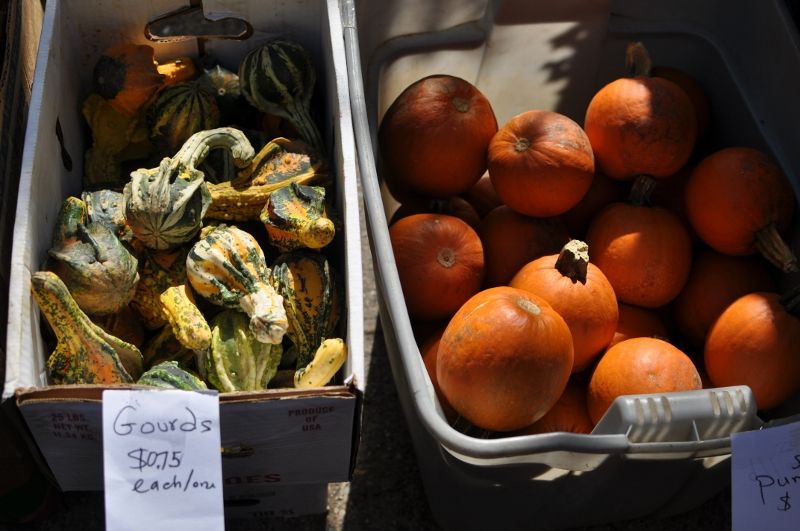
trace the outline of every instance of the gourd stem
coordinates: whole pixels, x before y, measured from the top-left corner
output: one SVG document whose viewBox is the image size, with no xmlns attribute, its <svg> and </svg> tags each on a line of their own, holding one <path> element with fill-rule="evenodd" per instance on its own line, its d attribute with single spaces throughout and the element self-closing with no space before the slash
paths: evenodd
<svg viewBox="0 0 800 531">
<path fill-rule="evenodd" d="M 657 184 L 654 178 L 648 175 L 640 175 L 635 180 L 633 184 L 628 198 L 630 203 L 636 206 L 646 206 L 650 204 L 650 197 Z"/>
<path fill-rule="evenodd" d="M 291 117 L 291 121 L 303 140 L 307 142 L 318 154 L 324 154 L 325 152 L 323 140 L 319 131 L 311 117 L 308 107 L 305 105 L 298 105 L 294 102 L 286 105 L 286 110 Z"/>
<path fill-rule="evenodd" d="M 632 42 L 627 45 L 625 60 L 626 62 L 626 69 L 629 73 L 631 77 L 651 77 L 652 62 L 647 50 L 641 42 Z"/>
<path fill-rule="evenodd" d="M 797 285 L 783 293 L 780 298 L 780 302 L 784 307 L 788 313 L 800 317 L 800 285 Z"/>
<path fill-rule="evenodd" d="M 791 249 L 782 239 L 774 223 L 770 224 L 756 232 L 755 237 L 755 246 L 759 253 L 763 256 L 771 263 L 785 273 L 791 273 L 800 271 L 797 258 L 794 254 Z"/>
<path fill-rule="evenodd" d="M 248 166 L 255 155 L 255 151 L 247 138 L 240 130 L 228 127 L 223 127 L 194 133 L 183 145 L 178 152 L 172 159 L 171 168 L 176 169 L 180 167 L 195 169 L 203 162 L 212 149 L 225 148 L 230 151 L 235 165 L 240 168 Z"/>
<path fill-rule="evenodd" d="M 565 244 L 556 260 L 555 267 L 562 275 L 569 278 L 574 282 L 586 283 L 589 260 L 588 246 L 585 242 L 574 239 Z"/>
<path fill-rule="evenodd" d="M 77 223 L 77 233 L 81 241 L 88 244 L 93 248 L 95 257 L 98 262 L 103 263 L 109 260 L 109 258 L 105 250 L 88 231 L 86 227 L 83 223 Z"/>
</svg>

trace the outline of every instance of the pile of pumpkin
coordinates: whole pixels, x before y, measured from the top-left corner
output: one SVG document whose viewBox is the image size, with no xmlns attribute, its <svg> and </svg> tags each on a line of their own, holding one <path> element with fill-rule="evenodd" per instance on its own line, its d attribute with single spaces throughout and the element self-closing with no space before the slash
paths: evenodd
<svg viewBox="0 0 800 531">
<path fill-rule="evenodd" d="M 589 103 L 582 126 L 563 114 L 541 110 L 522 112 L 499 128 L 489 100 L 470 82 L 445 74 L 429 76 L 406 87 L 383 115 L 378 133 L 383 181 L 400 206 L 390 219 L 389 231 L 404 298 L 422 356 L 445 416 L 456 426 L 472 426 L 500 435 L 561 431 L 589 433 L 618 396 L 750 385 L 759 409 L 768 412 L 800 391 L 800 345 L 799 289 L 779 293 L 778 277 L 798 270 L 797 260 L 784 239 L 795 210 L 794 193 L 784 173 L 766 152 L 747 146 L 706 147 L 711 113 L 707 94 L 695 79 L 680 69 L 653 66 L 642 43 L 631 43 L 627 50 L 628 77 L 616 79 L 596 92 Z"/>
<path fill-rule="evenodd" d="M 158 63 L 150 46 L 125 44 L 104 51 L 93 71 L 94 90 L 81 107 L 93 139 L 86 153 L 82 195 L 65 199 L 58 214 L 45 268 L 32 274 L 31 291 L 45 319 L 44 336 L 53 349 L 47 361 L 51 384 L 108 384 L 133 383 L 184 389 L 214 388 L 224 392 L 261 390 L 270 387 L 318 387 L 328 384 L 346 360 L 346 343 L 336 336 L 343 290 L 329 250 L 337 232 L 328 160 L 310 106 L 316 75 L 308 52 L 298 43 L 279 39 L 268 42 L 245 55 L 236 74 L 210 62 L 183 57 Z"/>
</svg>

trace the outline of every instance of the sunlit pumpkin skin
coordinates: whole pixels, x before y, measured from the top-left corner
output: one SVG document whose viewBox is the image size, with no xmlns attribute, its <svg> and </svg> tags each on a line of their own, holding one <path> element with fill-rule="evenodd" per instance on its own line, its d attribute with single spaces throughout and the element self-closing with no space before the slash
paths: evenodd
<svg viewBox="0 0 800 531">
<path fill-rule="evenodd" d="M 413 319 L 427 320 L 431 321 L 450 317 L 474 294 L 480 290 L 484 276 L 484 260 L 483 247 L 477 233 L 461 219 L 452 216 L 422 213 L 404 217 L 388 228 L 401 285 L 409 315 Z"/>
<path fill-rule="evenodd" d="M 540 419 L 560 397 L 568 381 L 573 362 L 572 338 L 567 325 L 561 316 L 542 298 L 525 291 L 505 286 L 501 286 L 481 291 L 468 300 L 453 317 L 442 335 L 437 356 L 437 378 L 443 394 L 458 413 L 475 426 L 492 431 L 514 431 L 530 425 Z"/>
<path fill-rule="evenodd" d="M 424 342 L 420 349 L 424 364 L 430 378 L 441 407 L 448 422 L 453 422 L 458 416 L 458 414 L 449 403 L 441 391 L 436 374 L 436 366 L 438 355 L 438 349 L 445 327 L 440 327 L 437 331 Z"/>
<path fill-rule="evenodd" d="M 624 201 L 630 188 L 628 183 L 609 178 L 601 173 L 596 172 L 591 184 L 583 198 L 574 206 L 560 216 L 572 237 L 577 238 L 583 238 L 592 219 L 605 207 L 612 203 Z"/>
<path fill-rule="evenodd" d="M 669 340 L 669 330 L 658 312 L 653 310 L 627 304 L 621 303 L 618 306 L 618 312 L 619 316 L 616 330 L 612 340 L 607 347 L 607 349 L 627 339 L 638 337 L 655 337 L 660 339 Z"/>
<path fill-rule="evenodd" d="M 388 182 L 395 181 L 401 188 L 405 187 L 418 194 L 441 198 L 460 194 L 477 182 L 487 169 L 487 146 L 497 130 L 497 121 L 488 99 L 469 81 L 450 75 L 432 75 L 412 83 L 395 99 L 382 118 L 378 134 L 379 147 L 384 164 L 384 176 Z"/>
<path fill-rule="evenodd" d="M 585 368 L 601 353 L 613 338 L 617 327 L 618 315 L 618 304 L 613 288 L 601 270 L 589 261 L 590 248 L 581 240 L 570 240 L 558 254 L 545 256 L 528 263 L 519 270 L 509 283 L 511 287 L 525 290 L 544 298 L 565 320 L 571 331 L 574 350 L 573 374 Z"/>
<path fill-rule="evenodd" d="M 797 259 L 790 248 L 782 241 L 781 236 L 788 228 L 795 210 L 795 200 L 793 191 L 786 176 L 769 155 L 757 149 L 746 147 L 728 147 L 715 152 L 700 161 L 692 173 L 686 186 L 686 206 L 688 219 L 700 238 L 713 249 L 728 255 L 739 256 L 760 253 L 783 272 L 798 271 Z"/>
<path fill-rule="evenodd" d="M 477 231 L 479 229 L 481 218 L 473 206 L 465 199 L 459 196 L 452 196 L 444 199 L 428 198 L 417 196 L 401 204 L 393 214 L 389 222 L 390 225 L 400 218 L 413 214 L 420 213 L 432 213 L 449 215 L 460 218 Z"/>
<path fill-rule="evenodd" d="M 489 144 L 488 169 L 495 191 L 504 203 L 516 211 L 529 216 L 546 217 L 562 214 L 577 204 L 589 188 L 594 176 L 594 157 L 589 140 L 581 126 L 568 117 L 556 112 L 541 110 L 529 110 L 513 117 L 496 133 Z"/>
<path fill-rule="evenodd" d="M 676 84 L 683 89 L 692 103 L 695 113 L 697 128 L 697 139 L 698 143 L 707 136 L 711 122 L 711 105 L 707 93 L 699 81 L 692 75 L 681 69 L 664 65 L 656 65 L 651 70 L 651 76 L 666 79 Z"/>
<path fill-rule="evenodd" d="M 590 434 L 594 426 L 588 412 L 586 390 L 585 384 L 571 379 L 562 394 L 554 405 L 543 417 L 533 424 L 514 433 L 514 435 L 526 435 L 559 432 Z"/>
<path fill-rule="evenodd" d="M 635 75 L 614 80 L 603 87 L 593 96 L 588 105 L 584 121 L 584 128 L 593 148 L 598 170 L 614 179 L 629 180 L 643 174 L 659 178 L 667 177 L 675 173 L 687 162 L 694 149 L 697 136 L 697 125 L 694 107 L 688 95 L 674 82 L 664 78 L 650 77 L 650 67 L 649 58 L 640 43 L 636 43 L 628 48 L 626 61 L 635 67 Z"/>
<path fill-rule="evenodd" d="M 93 75 L 94 89 L 99 95 L 108 100 L 114 109 L 129 116 L 136 114 L 164 85 L 165 77 L 158 72 L 156 62 L 154 58 L 154 49 L 148 45 L 138 45 L 126 43 L 105 50 L 95 64 Z"/>
<path fill-rule="evenodd" d="M 557 253 L 569 239 L 569 234 L 563 223 L 558 217 L 538 218 L 522 215 L 505 205 L 500 205 L 482 219 L 479 233 L 484 248 L 486 263 L 486 274 L 483 287 L 491 287 L 508 284 L 519 269 L 529 262 L 543 256 Z"/>
<path fill-rule="evenodd" d="M 657 338 L 640 337 L 623 341 L 610 348 L 600 359 L 590 378 L 587 393 L 587 401 L 590 417 L 595 424 L 599 421 L 616 398 L 623 395 L 661 393 L 697 390 L 702 388 L 701 376 L 690 358 L 678 348 L 667 342 Z"/>
<path fill-rule="evenodd" d="M 717 319 L 707 334 L 704 352 L 704 360 L 709 379 L 716 386 L 747 385 L 752 389 L 758 409 L 764 410 L 777 406 L 800 390 L 800 357 L 797 352 L 800 341 L 800 320 L 797 316 L 799 295 L 796 289 L 782 298 L 778 293 L 758 292 L 745 295 L 729 305 Z"/>
<path fill-rule="evenodd" d="M 460 195 L 460 196 L 468 201 L 475 209 L 481 219 L 487 215 L 491 210 L 503 204 L 497 193 L 487 172 L 474 185 Z"/>
<path fill-rule="evenodd" d="M 673 303 L 674 319 L 679 332 L 692 346 L 702 348 L 708 331 L 713 323 L 726 307 L 745 294 L 761 291 L 774 291 L 777 287 L 766 262 L 758 257 L 732 257 L 705 248 L 695 256 L 690 274 L 685 286 Z"/>
<path fill-rule="evenodd" d="M 611 204 L 598 214 L 589 227 L 586 239 L 592 253 L 591 261 L 602 270 L 613 287 L 619 301 L 648 308 L 655 308 L 667 304 L 677 296 L 687 280 L 691 266 L 692 254 L 691 239 L 687 230 L 675 214 L 661 207 L 644 206 L 642 202 L 648 192 L 638 190 L 638 183 L 644 188 L 654 184 L 654 180 L 644 177 L 637 181 L 637 190 L 632 192 L 633 202 Z"/>
</svg>

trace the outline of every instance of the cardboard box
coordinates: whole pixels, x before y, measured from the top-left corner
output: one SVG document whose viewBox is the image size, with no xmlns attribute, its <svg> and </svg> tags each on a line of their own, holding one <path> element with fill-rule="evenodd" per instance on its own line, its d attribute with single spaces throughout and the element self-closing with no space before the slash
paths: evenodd
<svg viewBox="0 0 800 531">
<path fill-rule="evenodd" d="M 45 361 L 49 354 L 40 330 L 41 316 L 30 294 L 30 273 L 41 269 L 50 243 L 53 221 L 64 197 L 80 194 L 85 137 L 80 103 L 90 90 L 92 68 L 102 50 L 121 41 L 153 45 L 157 59 L 198 54 L 197 38 L 152 43 L 145 39 L 144 25 L 157 17 L 189 6 L 189 0 L 66 2 L 55 0 L 47 3 L 23 158 L 12 257 L 6 375 L 2 400 L 14 399 L 62 490 L 102 490 L 101 390 L 99 386 L 52 386 L 47 383 Z M 358 444 L 364 374 L 361 248 L 354 144 L 340 16 L 336 0 L 315 0 L 299 3 L 260 0 L 231 2 L 207 0 L 202 5 L 206 18 L 238 17 L 247 21 L 254 31 L 246 40 L 203 40 L 202 46 L 235 72 L 242 55 L 272 37 L 282 36 L 297 40 L 310 51 L 317 71 L 317 90 L 325 117 L 321 127 L 336 180 L 337 208 L 344 222 L 334 243 L 338 263 L 333 263 L 345 281 L 345 296 L 339 333 L 346 339 L 349 357 L 335 385 L 315 390 L 283 390 L 221 394 L 220 401 L 224 476 L 231 492 L 244 491 L 256 484 L 324 484 L 349 480 Z"/>
</svg>

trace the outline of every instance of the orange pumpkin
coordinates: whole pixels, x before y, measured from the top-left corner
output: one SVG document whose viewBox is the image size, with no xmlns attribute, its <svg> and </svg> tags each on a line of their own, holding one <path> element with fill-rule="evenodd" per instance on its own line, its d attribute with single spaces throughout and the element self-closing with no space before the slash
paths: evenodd
<svg viewBox="0 0 800 531">
<path fill-rule="evenodd" d="M 627 183 L 609 178 L 601 173 L 596 172 L 589 189 L 580 201 L 572 208 L 560 216 L 572 237 L 577 238 L 583 238 L 592 219 L 605 207 L 612 203 L 624 201 L 629 190 Z"/>
<path fill-rule="evenodd" d="M 607 349 L 627 339 L 638 337 L 653 337 L 666 340 L 670 339 L 667 327 L 659 313 L 653 310 L 627 304 L 620 303 L 618 308 L 619 316 L 617 327 L 614 336 L 609 344 Z"/>
<path fill-rule="evenodd" d="M 765 262 L 758 257 L 734 257 L 721 254 L 706 248 L 695 256 L 689 277 L 683 289 L 673 302 L 674 319 L 678 330 L 692 346 L 702 348 L 708 331 L 715 320 L 733 301 L 746 294 L 759 291 L 775 291 L 776 285 Z"/>
<path fill-rule="evenodd" d="M 486 273 L 484 287 L 492 287 L 507 284 L 518 270 L 527 263 L 542 256 L 557 253 L 569 239 L 569 234 L 559 217 L 537 218 L 521 215 L 505 205 L 501 205 L 485 216 L 479 229 L 479 234 L 484 248 Z"/>
<path fill-rule="evenodd" d="M 543 417 L 533 424 L 514 433 L 514 435 L 526 435 L 557 432 L 562 432 L 590 434 L 594 426 L 588 412 L 586 387 L 584 383 L 571 379 L 559 399 Z"/>
<path fill-rule="evenodd" d="M 514 431 L 530 425 L 538 420 L 553 406 L 564 391 L 573 365 L 572 335 L 562 317 L 542 298 L 525 291 L 505 286 L 480 291 L 468 300 L 452 318 L 445 330 L 439 346 L 436 373 L 441 390 L 456 411 L 475 426 L 492 431 Z"/>
<path fill-rule="evenodd" d="M 462 220 L 452 216 L 421 213 L 401 218 L 388 228 L 401 285 L 409 315 L 413 319 L 432 321 L 451 317 L 460 306 L 480 289 L 484 275 L 484 259 L 483 248 L 478 234 Z"/>
<path fill-rule="evenodd" d="M 676 215 L 664 208 L 645 206 L 655 181 L 644 175 L 635 181 L 629 203 L 614 203 L 605 208 L 591 223 L 587 233 L 587 242 L 592 251 L 592 262 L 601 269 L 613 287 L 619 301 L 648 308 L 655 308 L 667 304 L 677 296 L 687 280 L 691 265 L 692 247 L 688 231 Z"/>
<path fill-rule="evenodd" d="M 704 352 L 705 367 L 711 382 L 716 386 L 747 385 L 752 389 L 758 409 L 771 409 L 800 391 L 800 357 L 797 352 L 800 341 L 800 319 L 796 316 L 800 307 L 800 290 L 795 289 L 781 297 L 777 293 L 763 292 L 750 293 L 739 298 L 728 306 L 717 319 L 708 332 Z"/>
<path fill-rule="evenodd" d="M 105 50 L 96 63 L 93 72 L 93 79 L 95 91 L 101 96 L 109 101 L 112 107 L 118 112 L 131 116 L 135 115 L 164 85 L 165 77 L 158 72 L 153 49 L 150 45 L 137 45 L 125 43 Z"/>
<path fill-rule="evenodd" d="M 476 183 L 487 169 L 486 151 L 490 141 L 497 130 L 497 122 L 489 101 L 473 84 L 461 78 L 443 74 L 429 76 L 417 81 L 409 86 L 395 99 L 382 118 L 378 133 L 378 142 L 384 165 L 384 177 L 390 190 L 405 188 L 421 195 L 441 198 L 460 194 Z"/>
<path fill-rule="evenodd" d="M 488 170 L 494 189 L 503 202 L 516 211 L 529 216 L 546 217 L 562 214 L 577 204 L 590 187 L 594 174 L 594 157 L 589 140 L 581 127 L 567 116 L 551 111 L 531 110 L 514 116 L 496 133 L 489 144 L 488 159 Z"/>
<path fill-rule="evenodd" d="M 620 78 L 607 84 L 596 93 L 588 104 L 584 122 L 584 128 L 593 148 L 599 170 L 613 179 L 630 180 L 640 175 L 648 175 L 658 178 L 667 177 L 677 172 L 688 160 L 694 149 L 697 136 L 697 125 L 694 107 L 689 97 L 681 87 L 668 79 L 650 76 L 651 61 L 642 43 L 631 43 L 626 51 L 626 62 L 634 71 L 634 76 Z"/>
<path fill-rule="evenodd" d="M 465 199 L 474 207 L 481 219 L 485 217 L 491 210 L 503 204 L 501 200 L 494 189 L 491 179 L 486 173 L 470 188 L 460 195 Z"/>
<path fill-rule="evenodd" d="M 699 142 L 705 138 L 709 131 L 711 119 L 711 106 L 706 91 L 697 79 L 682 69 L 664 65 L 656 65 L 651 70 L 652 76 L 669 80 L 681 87 L 687 95 L 692 103 L 695 114 L 697 126 L 697 138 Z"/>
<path fill-rule="evenodd" d="M 438 348 L 445 328 L 441 327 L 425 341 L 420 350 L 426 370 L 430 378 L 439 403 L 448 422 L 452 422 L 458 417 L 458 413 L 455 411 L 441 391 L 436 374 L 436 366 L 438 355 Z"/>
<path fill-rule="evenodd" d="M 587 401 L 590 417 L 595 424 L 599 421 L 616 398 L 623 395 L 659 393 L 698 390 L 702 388 L 701 376 L 690 358 L 676 347 L 665 341 L 655 338 L 640 337 L 623 341 L 608 349 L 600 359 L 593 372 L 588 384 Z"/>
<path fill-rule="evenodd" d="M 572 334 L 574 353 L 573 373 L 584 369 L 605 349 L 614 336 L 618 319 L 618 304 L 613 288 L 599 268 L 589 262 L 589 248 L 583 241 L 571 240 L 563 248 L 559 254 L 545 256 L 528 263 L 519 270 L 510 282 L 510 286 L 528 291 L 542 297 L 564 318 Z"/>
<path fill-rule="evenodd" d="M 420 213 L 433 213 L 449 215 L 460 218 L 472 227 L 473 229 L 478 230 L 480 223 L 480 218 L 474 207 L 465 199 L 458 196 L 453 196 L 443 199 L 432 199 L 418 196 L 401 204 L 393 214 L 389 222 L 390 225 L 400 218 L 413 214 Z"/>
<path fill-rule="evenodd" d="M 784 173 L 766 153 L 750 147 L 728 147 L 717 151 L 703 159 L 693 171 L 686 186 L 686 206 L 688 218 L 700 238 L 711 247 L 721 253 L 736 256 L 750 255 L 758 252 L 774 265 L 785 272 L 799 271 L 797 258 L 780 236 L 788 229 L 795 210 L 794 192 Z"/>
</svg>

